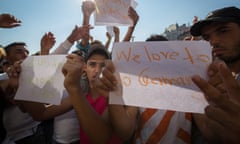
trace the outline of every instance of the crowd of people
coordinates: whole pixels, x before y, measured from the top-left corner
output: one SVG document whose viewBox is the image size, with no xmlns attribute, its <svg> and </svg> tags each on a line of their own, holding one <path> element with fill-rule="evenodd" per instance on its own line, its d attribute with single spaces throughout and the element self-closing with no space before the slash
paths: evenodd
<svg viewBox="0 0 240 144">
<path fill-rule="evenodd" d="M 195 144 L 212 143 L 240 143 L 240 82 L 240 9 L 236 7 L 227 7 L 215 10 L 209 13 L 204 20 L 197 20 L 196 16 L 190 30 L 191 35 L 184 40 L 197 40 L 202 39 L 209 42 L 212 48 L 213 61 L 209 66 L 207 73 L 209 79 L 204 79 L 197 75 L 192 76 L 192 80 L 196 86 L 200 88 L 209 104 L 205 109 L 205 114 L 190 113 L 166 110 L 112 104 L 108 104 L 109 92 L 116 90 L 118 82 L 115 76 L 115 68 L 113 62 L 111 62 L 111 53 L 109 47 L 112 41 L 112 37 L 107 31 L 106 35 L 108 39 L 105 43 L 95 39 L 89 34 L 93 28 L 90 24 L 90 18 L 95 9 L 95 4 L 90 1 L 84 1 L 82 5 L 83 21 L 81 26 L 75 26 L 65 41 L 60 44 L 55 50 L 51 51 L 55 43 L 55 37 L 53 33 L 49 32 L 43 35 L 40 41 L 41 50 L 32 55 L 36 56 L 56 54 L 66 54 L 66 61 L 62 68 L 62 73 L 64 76 L 64 85 L 65 89 L 63 95 L 60 105 L 55 105 L 30 101 L 25 101 L 15 100 L 14 97 L 19 86 L 19 79 L 21 72 L 21 63 L 28 57 L 29 53 L 26 42 L 13 42 L 1 48 L 0 100 L 1 112 L 0 130 L 1 134 L 1 143 L 10 144 L 77 144 L 77 143 L 90 144 L 94 143 L 99 144 L 137 143 L 138 144 L 176 144 L 191 143 Z M 13 28 L 21 25 L 21 21 L 10 14 L 0 14 L 0 28 Z M 133 25 L 129 27 L 122 41 L 130 41 L 139 19 L 137 12 L 131 7 L 129 7 L 129 16 L 133 22 Z M 147 41 L 168 41 L 168 39 L 161 35 L 152 35 L 145 40 Z M 114 27 L 114 42 L 120 42 L 119 32 L 119 27 Z M 76 44 L 75 50 L 69 53 L 70 49 Z"/>
</svg>

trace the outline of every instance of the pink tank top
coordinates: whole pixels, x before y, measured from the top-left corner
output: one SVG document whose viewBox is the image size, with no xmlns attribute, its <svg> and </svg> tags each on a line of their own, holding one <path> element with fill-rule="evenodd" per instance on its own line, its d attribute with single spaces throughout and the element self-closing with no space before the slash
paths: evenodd
<svg viewBox="0 0 240 144">
<path fill-rule="evenodd" d="M 86 96 L 88 101 L 90 104 L 95 110 L 99 115 L 103 115 L 102 114 L 106 108 L 108 104 L 106 98 L 103 96 L 99 96 L 96 100 L 92 99 L 92 98 L 89 93 Z M 80 125 L 80 143 L 83 144 L 91 144 L 91 143 L 89 139 L 85 133 L 84 134 L 83 128 L 82 130 Z M 113 135 L 109 141 L 109 143 L 107 144 L 121 144 L 121 142 L 119 138 L 115 135 Z"/>
</svg>

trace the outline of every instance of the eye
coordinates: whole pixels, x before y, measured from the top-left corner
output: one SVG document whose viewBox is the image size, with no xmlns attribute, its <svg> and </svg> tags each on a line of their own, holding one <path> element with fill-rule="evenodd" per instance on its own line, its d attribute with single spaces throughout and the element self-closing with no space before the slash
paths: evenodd
<svg viewBox="0 0 240 144">
<path fill-rule="evenodd" d="M 218 30 L 217 31 L 218 34 L 223 34 L 227 32 L 228 30 L 229 32 L 228 28 L 222 28 Z"/>
<path fill-rule="evenodd" d="M 87 64 L 91 67 L 96 67 L 96 62 L 90 62 Z"/>
</svg>

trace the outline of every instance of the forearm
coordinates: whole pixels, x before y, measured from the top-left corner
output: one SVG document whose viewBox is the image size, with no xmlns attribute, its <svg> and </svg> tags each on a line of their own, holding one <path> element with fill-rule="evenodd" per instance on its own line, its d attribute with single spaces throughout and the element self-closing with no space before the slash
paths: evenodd
<svg viewBox="0 0 240 144">
<path fill-rule="evenodd" d="M 130 26 L 128 29 L 128 30 L 123 40 L 124 41 L 130 41 L 135 28 L 135 26 Z"/>
<path fill-rule="evenodd" d="M 109 48 L 111 42 L 111 38 L 109 38 L 106 43 L 105 46 L 106 49 L 110 49 Z"/>
<path fill-rule="evenodd" d="M 71 47 L 72 47 L 73 43 L 72 43 L 67 40 L 66 40 L 58 46 L 51 54 L 67 54 Z"/>
<path fill-rule="evenodd" d="M 82 25 L 89 25 L 90 21 L 90 15 L 89 14 L 85 14 L 84 12 L 83 17 L 83 21 Z"/>
<path fill-rule="evenodd" d="M 115 42 L 119 42 L 119 35 L 115 35 L 114 43 Z"/>
<path fill-rule="evenodd" d="M 41 55 L 49 55 L 49 51 L 42 51 L 41 49 L 40 54 Z"/>
<path fill-rule="evenodd" d="M 117 133 L 120 138 L 124 141 L 128 140 L 132 135 L 134 131 L 136 123 L 137 115 L 137 111 L 138 111 L 136 107 L 132 107 L 128 106 L 124 107 L 123 105 L 111 105 L 113 104 L 109 105 L 109 111 L 110 119 L 112 123 L 114 131 Z"/>
<path fill-rule="evenodd" d="M 32 116 L 34 120 L 41 121 L 50 119 L 65 113 L 71 110 L 72 109 L 72 105 L 69 97 L 67 97 L 63 99 L 60 105 L 48 105 L 41 103 L 36 102 L 22 101 L 18 101 L 19 106 L 22 106 L 19 108 L 22 108 Z"/>
<path fill-rule="evenodd" d="M 77 116 L 79 120 L 80 126 L 88 136 L 93 143 L 101 143 L 106 144 L 109 139 L 110 139 L 112 131 L 110 125 L 99 116 L 98 114 L 92 107 L 88 102 L 86 98 L 83 95 L 81 90 L 77 90 L 74 92 L 69 92 L 69 93 L 71 96 L 71 100 L 74 108 L 77 114 Z"/>
</svg>

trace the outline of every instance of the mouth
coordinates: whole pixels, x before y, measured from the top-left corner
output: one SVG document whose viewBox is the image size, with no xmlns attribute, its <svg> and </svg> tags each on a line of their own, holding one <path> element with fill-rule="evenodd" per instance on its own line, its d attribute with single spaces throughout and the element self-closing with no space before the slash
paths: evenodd
<svg viewBox="0 0 240 144">
<path fill-rule="evenodd" d="M 224 54 L 226 54 L 226 50 L 225 49 L 217 48 L 218 49 L 213 49 L 212 52 L 214 56 L 220 56 Z"/>
</svg>

